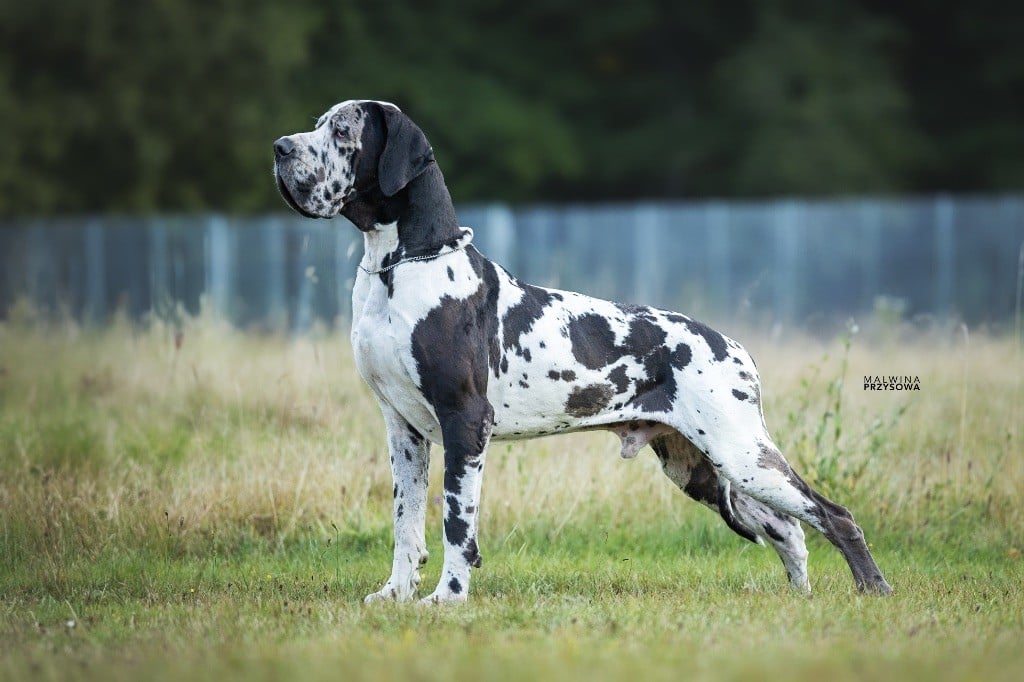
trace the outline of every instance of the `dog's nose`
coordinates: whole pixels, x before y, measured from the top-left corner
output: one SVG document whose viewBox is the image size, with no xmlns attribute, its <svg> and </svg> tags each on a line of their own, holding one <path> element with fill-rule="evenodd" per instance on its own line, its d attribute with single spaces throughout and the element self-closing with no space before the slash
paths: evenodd
<svg viewBox="0 0 1024 682">
<path fill-rule="evenodd" d="M 279 158 L 288 156 L 293 153 L 295 146 L 294 142 L 288 137 L 282 137 L 275 141 L 274 146 L 275 157 Z"/>
</svg>

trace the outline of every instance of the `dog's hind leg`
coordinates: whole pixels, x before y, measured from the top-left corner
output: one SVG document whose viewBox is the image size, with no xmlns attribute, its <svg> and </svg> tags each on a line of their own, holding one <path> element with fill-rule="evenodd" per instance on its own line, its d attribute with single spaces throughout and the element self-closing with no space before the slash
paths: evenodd
<svg viewBox="0 0 1024 682">
<path fill-rule="evenodd" d="M 808 554 L 802 529 L 795 519 L 777 512 L 731 487 L 699 449 L 679 433 L 674 433 L 657 438 L 651 444 L 661 463 L 663 471 L 688 496 L 718 512 L 732 530 L 745 539 L 761 544 L 761 539 L 771 545 L 780 557 L 792 587 L 801 592 L 809 591 L 806 566 Z"/>
<path fill-rule="evenodd" d="M 798 592 L 809 594 L 811 590 L 807 572 L 808 551 L 806 547 L 804 533 L 799 521 L 790 516 L 772 509 L 766 505 L 743 493 L 733 489 L 731 492 L 733 509 L 741 523 L 752 529 L 762 538 L 775 549 L 785 569 L 791 587 Z"/>
<path fill-rule="evenodd" d="M 394 485 L 394 551 L 392 573 L 383 587 L 365 598 L 366 603 L 381 600 L 406 601 L 412 599 L 420 582 L 419 567 L 426 562 L 428 556 L 424 537 L 429 463 L 429 442 L 388 404 L 381 400 L 379 402 L 385 421 Z"/>
<path fill-rule="evenodd" d="M 706 448 L 706 454 L 720 474 L 730 479 L 734 488 L 783 514 L 797 518 L 818 530 L 839 550 L 846 560 L 859 591 L 891 595 L 892 589 L 883 577 L 868 548 L 863 533 L 848 509 L 829 500 L 813 489 L 794 472 L 769 437 L 758 412 L 751 419 L 729 418 L 725 413 L 697 444 Z"/>
</svg>

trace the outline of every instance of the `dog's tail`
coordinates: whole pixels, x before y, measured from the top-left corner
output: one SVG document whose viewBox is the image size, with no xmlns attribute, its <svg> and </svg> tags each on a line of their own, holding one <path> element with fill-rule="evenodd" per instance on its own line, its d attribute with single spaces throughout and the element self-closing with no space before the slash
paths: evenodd
<svg viewBox="0 0 1024 682">
<path fill-rule="evenodd" d="M 719 512 L 726 524 L 735 532 L 742 537 L 756 544 L 763 544 L 762 539 L 738 520 L 732 507 L 731 492 L 731 485 L 729 480 L 723 477 L 719 477 L 718 488 L 718 506 Z"/>
</svg>

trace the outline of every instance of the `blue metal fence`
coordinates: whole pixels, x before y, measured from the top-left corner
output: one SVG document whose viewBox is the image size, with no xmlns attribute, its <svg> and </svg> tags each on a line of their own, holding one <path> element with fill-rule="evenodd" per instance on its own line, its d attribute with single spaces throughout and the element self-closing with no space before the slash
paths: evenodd
<svg viewBox="0 0 1024 682">
<path fill-rule="evenodd" d="M 974 323 L 1007 321 L 1015 314 L 1020 253 L 1024 239 L 1024 196 L 919 198 L 812 201 L 793 200 L 541 206 L 474 205 L 459 208 L 460 223 L 474 228 L 477 248 L 526 281 L 576 290 L 622 301 L 639 301 L 713 317 L 752 313 L 757 319 L 801 324 L 817 318 L 838 319 L 872 310 L 881 295 L 908 314 L 954 314 Z M 172 318 L 179 306 L 194 314 L 202 298 L 238 325 L 302 331 L 315 320 L 344 321 L 349 315 L 351 281 L 362 250 L 361 236 L 346 220 L 314 221 L 284 214 L 252 217 L 209 215 L 137 217 L 83 217 L 0 220 L 0 316 L 21 296 L 45 310 L 61 310 L 83 321 L 101 323 L 117 309 L 135 317 L 151 313 Z"/>
</svg>

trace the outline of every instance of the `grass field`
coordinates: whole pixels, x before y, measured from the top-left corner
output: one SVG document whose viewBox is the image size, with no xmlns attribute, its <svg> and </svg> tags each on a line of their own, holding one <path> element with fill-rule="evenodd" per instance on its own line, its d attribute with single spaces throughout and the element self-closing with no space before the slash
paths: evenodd
<svg viewBox="0 0 1024 682">
<path fill-rule="evenodd" d="M 298 341 L 244 335 L 203 316 L 186 322 L 180 336 L 157 323 L 142 331 L 121 323 L 99 332 L 13 321 L 0 328 L 0 677 L 10 679 L 345 679 L 859 679 L 1018 680 L 1024 673 L 1024 358 L 1013 340 L 937 333 L 906 343 L 897 329 L 888 339 L 818 342 L 794 335 L 772 342 L 758 334 L 735 333 L 759 360 L 769 426 L 792 463 L 817 487 L 853 509 L 896 593 L 891 599 L 857 596 L 848 569 L 831 546 L 809 531 L 812 597 L 791 594 L 775 553 L 737 538 L 717 517 L 673 488 L 648 449 L 633 461 L 620 461 L 614 436 L 588 434 L 493 446 L 488 457 L 481 532 L 484 567 L 476 571 L 469 605 L 437 608 L 361 605 L 362 596 L 380 587 L 390 568 L 391 484 L 381 418 L 353 366 L 345 334 L 317 333 Z M 440 460 L 434 448 L 424 593 L 440 573 Z M 864 392 L 863 375 L 918 375 L 920 392 Z"/>
</svg>

